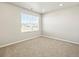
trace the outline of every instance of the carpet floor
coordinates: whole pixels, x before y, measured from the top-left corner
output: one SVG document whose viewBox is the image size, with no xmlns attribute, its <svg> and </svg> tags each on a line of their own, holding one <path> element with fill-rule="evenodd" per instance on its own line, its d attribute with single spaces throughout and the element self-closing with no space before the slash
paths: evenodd
<svg viewBox="0 0 79 59">
<path fill-rule="evenodd" d="M 45 37 L 40 37 L 33 39 L 24 41 L 24 42 L 19 43 L 11 45 L 6 47 L 0 48 L 0 56 L 3 57 L 78 57 L 79 55 L 79 45 L 66 42 L 58 40 L 52 39 Z"/>
</svg>

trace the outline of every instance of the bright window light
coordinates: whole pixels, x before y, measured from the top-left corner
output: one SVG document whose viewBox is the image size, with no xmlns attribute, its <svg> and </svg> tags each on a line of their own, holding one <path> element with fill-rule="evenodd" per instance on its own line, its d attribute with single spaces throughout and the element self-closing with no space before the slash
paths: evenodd
<svg viewBox="0 0 79 59">
<path fill-rule="evenodd" d="M 38 16 L 30 15 L 25 13 L 21 13 L 21 32 L 25 32 L 34 31 L 38 31 L 39 29 L 39 17 Z"/>
</svg>

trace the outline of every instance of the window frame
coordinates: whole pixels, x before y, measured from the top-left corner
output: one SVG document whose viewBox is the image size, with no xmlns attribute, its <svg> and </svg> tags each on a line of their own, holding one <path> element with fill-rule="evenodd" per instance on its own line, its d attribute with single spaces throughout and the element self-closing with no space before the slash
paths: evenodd
<svg viewBox="0 0 79 59">
<path fill-rule="evenodd" d="M 35 32 L 40 30 L 40 19 L 39 15 L 37 15 L 30 13 L 25 12 L 21 12 L 20 14 L 20 18 L 21 28 L 20 27 L 22 33 L 23 32 Z M 22 13 L 28 15 L 34 16 L 38 17 L 37 21 L 38 19 L 38 23 L 37 27 L 38 25 L 38 29 L 36 30 L 24 31 L 22 31 L 22 27 L 23 25 L 21 21 L 22 21 L 21 16 L 22 18 Z"/>
</svg>

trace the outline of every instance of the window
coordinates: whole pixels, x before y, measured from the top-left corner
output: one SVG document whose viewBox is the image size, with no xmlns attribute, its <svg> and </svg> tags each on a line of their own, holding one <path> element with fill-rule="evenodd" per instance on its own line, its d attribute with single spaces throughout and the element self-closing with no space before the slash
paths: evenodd
<svg viewBox="0 0 79 59">
<path fill-rule="evenodd" d="M 25 13 L 21 13 L 21 32 L 25 32 L 34 31 L 38 31 L 39 29 L 39 17 L 38 16 L 30 15 Z"/>
</svg>

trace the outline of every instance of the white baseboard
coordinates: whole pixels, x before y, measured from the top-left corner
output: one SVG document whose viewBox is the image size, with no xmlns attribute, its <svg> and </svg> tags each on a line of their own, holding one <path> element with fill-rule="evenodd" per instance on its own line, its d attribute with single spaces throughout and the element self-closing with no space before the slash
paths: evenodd
<svg viewBox="0 0 79 59">
<path fill-rule="evenodd" d="M 33 39 L 41 36 L 53 39 L 59 40 L 71 43 L 75 44 L 79 44 L 79 43 L 70 41 L 63 39 L 51 36 L 45 35 L 40 35 L 36 36 L 26 39 L 14 42 L 8 44 L 2 45 L 1 44 L 0 48 L 8 46 L 14 44 L 19 43 L 24 41 Z"/>
<path fill-rule="evenodd" d="M 19 43 L 24 41 L 33 39 L 41 36 L 42 35 L 37 35 L 39 36 L 36 36 L 29 38 L 22 40 L 10 43 L 9 44 L 1 45 L 0 48 L 8 46 L 14 44 Z"/>
<path fill-rule="evenodd" d="M 45 37 L 58 40 L 64 41 L 70 43 L 76 44 L 79 45 L 79 43 L 77 42 L 75 42 L 64 39 L 56 37 L 45 35 L 41 35 L 44 37 Z"/>
</svg>

